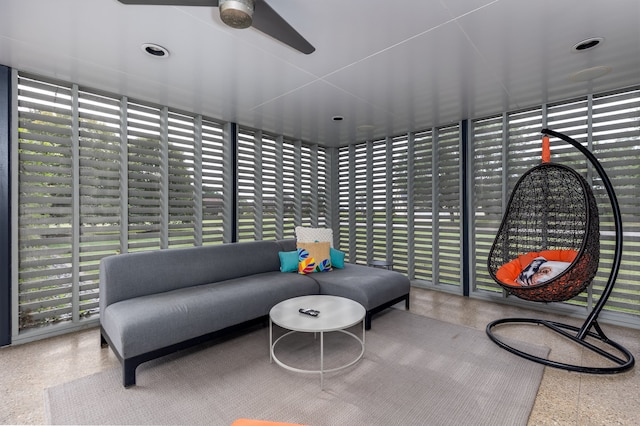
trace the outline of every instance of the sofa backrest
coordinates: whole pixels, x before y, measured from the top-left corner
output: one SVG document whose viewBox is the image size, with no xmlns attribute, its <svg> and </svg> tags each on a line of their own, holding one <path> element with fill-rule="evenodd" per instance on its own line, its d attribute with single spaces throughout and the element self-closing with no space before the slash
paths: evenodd
<svg viewBox="0 0 640 426">
<path fill-rule="evenodd" d="M 280 267 L 278 252 L 283 250 L 277 241 L 255 241 L 217 245 L 121 254 L 103 258 L 100 264 L 100 308 L 103 309 L 110 304 L 126 299 L 173 290 L 186 287 L 217 282 L 265 272 L 278 271 Z"/>
<path fill-rule="evenodd" d="M 282 239 L 284 240 L 279 240 L 277 241 L 280 246 L 281 250 L 282 251 L 293 251 L 297 250 L 297 243 L 296 239 Z"/>
</svg>

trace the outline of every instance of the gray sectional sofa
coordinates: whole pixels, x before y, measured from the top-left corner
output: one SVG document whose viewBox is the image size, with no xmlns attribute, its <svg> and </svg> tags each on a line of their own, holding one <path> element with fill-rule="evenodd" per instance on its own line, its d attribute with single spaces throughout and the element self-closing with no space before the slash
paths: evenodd
<svg viewBox="0 0 640 426">
<path fill-rule="evenodd" d="M 280 272 L 279 252 L 296 250 L 296 240 L 260 241 L 122 254 L 103 258 L 100 265 L 100 305 L 101 345 L 110 346 L 123 365 L 123 385 L 127 387 L 135 384 L 135 369 L 142 363 L 258 322 L 266 322 L 270 309 L 279 302 L 294 297 L 312 294 L 327 294 L 350 298 L 362 304 L 366 308 L 365 328 L 370 329 L 372 315 L 401 301 L 409 308 L 409 279 L 400 273 L 358 265 L 348 264 L 342 269 L 306 275 Z"/>
</svg>

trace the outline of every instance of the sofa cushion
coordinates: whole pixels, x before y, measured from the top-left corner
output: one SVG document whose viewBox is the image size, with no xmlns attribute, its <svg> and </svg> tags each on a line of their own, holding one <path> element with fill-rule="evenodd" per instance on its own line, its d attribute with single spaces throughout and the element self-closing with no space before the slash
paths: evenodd
<svg viewBox="0 0 640 426">
<path fill-rule="evenodd" d="M 118 301 L 187 287 L 280 270 L 280 262 L 278 254 L 281 245 L 274 241 L 257 241 L 207 246 L 160 250 L 122 254 L 103 258 L 100 264 L 100 311 L 110 304 Z"/>
<path fill-rule="evenodd" d="M 319 293 L 318 284 L 313 280 L 297 274 L 283 274 L 279 272 L 270 272 L 209 284 L 177 289 L 172 291 L 148 295 L 122 301 L 108 306 L 101 314 L 101 324 L 110 337 L 115 348 L 124 358 L 132 357 L 247 321 L 267 315 L 273 306 L 283 300 L 294 297 Z"/>
<path fill-rule="evenodd" d="M 297 250 L 297 243 L 296 239 L 292 238 L 290 239 L 285 239 L 277 240 L 278 245 L 280 246 L 280 250 L 283 251 L 288 251 Z"/>
<path fill-rule="evenodd" d="M 408 294 L 410 290 L 410 280 L 399 272 L 346 263 L 344 269 L 335 269 L 329 273 L 308 275 L 320 284 L 320 294 L 324 294 L 345 297 L 360 302 L 368 311 L 390 301 Z"/>
</svg>

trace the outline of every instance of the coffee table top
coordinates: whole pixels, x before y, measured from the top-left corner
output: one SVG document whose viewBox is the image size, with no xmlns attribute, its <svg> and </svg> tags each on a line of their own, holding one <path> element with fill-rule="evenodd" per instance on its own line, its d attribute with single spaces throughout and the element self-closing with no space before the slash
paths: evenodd
<svg viewBox="0 0 640 426">
<path fill-rule="evenodd" d="M 341 330 L 352 326 L 362 321 L 366 313 L 365 309 L 361 304 L 349 299 L 335 296 L 323 295 L 309 295 L 289 299 L 279 303 L 272 308 L 269 315 L 273 323 L 290 330 L 305 332 L 315 332 Z M 300 313 L 299 308 L 307 308 L 314 309 L 320 312 L 318 316 L 314 317 Z"/>
</svg>

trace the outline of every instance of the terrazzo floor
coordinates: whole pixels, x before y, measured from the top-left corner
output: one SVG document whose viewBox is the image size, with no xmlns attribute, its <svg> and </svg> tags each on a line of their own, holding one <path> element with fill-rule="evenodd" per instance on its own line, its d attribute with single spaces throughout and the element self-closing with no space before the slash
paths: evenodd
<svg viewBox="0 0 640 426">
<path fill-rule="evenodd" d="M 46 388 L 111 368 L 120 366 L 110 349 L 100 349 L 99 329 L 93 328 L 75 333 L 17 346 L 0 348 L 0 424 L 41 424 L 45 422 L 43 392 Z M 640 425 L 640 373 L 637 366 L 630 371 L 611 375 L 595 375 L 570 372 L 547 367 L 529 421 L 529 425 Z M 515 307 L 418 288 L 411 288 L 411 311 L 421 315 L 482 330 L 493 320 L 506 317 L 529 317 L 551 319 L 580 326 L 582 320 L 561 317 Z M 582 360 L 588 362 L 591 355 L 544 331 L 544 327 L 531 327 L 521 330 L 516 327 L 507 329 L 505 336 L 526 337 L 528 341 L 550 347 L 552 359 L 578 363 Z M 621 344 L 631 351 L 637 359 L 640 355 L 640 330 L 602 324 L 609 338 Z"/>
</svg>

